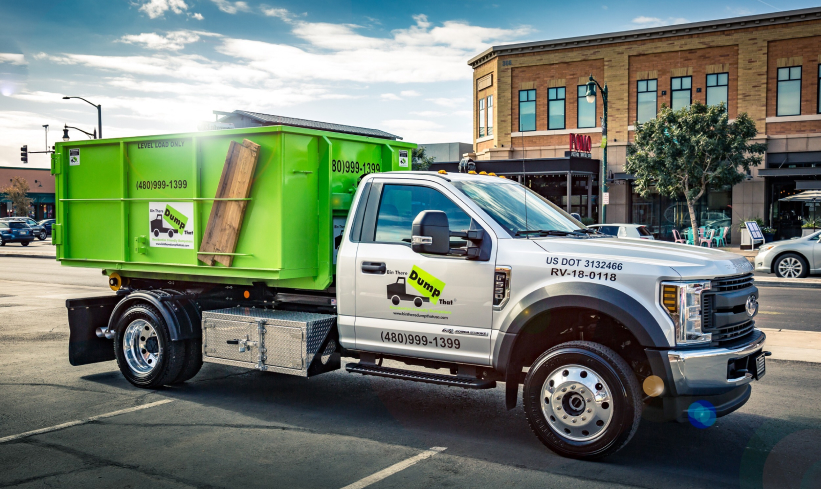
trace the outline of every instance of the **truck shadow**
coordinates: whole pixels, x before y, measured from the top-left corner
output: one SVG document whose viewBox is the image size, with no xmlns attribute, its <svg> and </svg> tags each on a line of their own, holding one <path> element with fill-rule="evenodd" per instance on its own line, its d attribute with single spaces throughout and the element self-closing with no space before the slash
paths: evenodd
<svg viewBox="0 0 821 489">
<path fill-rule="evenodd" d="M 330 433 L 425 449 L 432 446 L 445 446 L 449 455 L 462 456 L 494 463 L 588 479 L 643 486 L 650 480 L 666 482 L 663 487 L 689 481 L 684 485 L 737 487 L 746 478 L 753 477 L 759 487 L 767 472 L 780 474 L 775 479 L 787 486 L 789 480 L 802 480 L 803 474 L 781 473 L 801 467 L 809 470 L 821 460 L 821 446 L 796 452 L 786 447 L 789 457 L 774 461 L 768 452 L 789 434 L 821 428 L 819 419 L 792 418 L 790 422 L 749 413 L 746 408 L 718 421 L 709 429 L 698 429 L 688 424 L 654 422 L 645 418 L 630 444 L 620 452 L 602 462 L 582 462 L 559 457 L 546 449 L 530 431 L 520 405 L 512 411 L 505 410 L 503 388 L 475 391 L 348 374 L 343 370 L 308 379 L 210 364 L 206 364 L 198 376 L 184 384 L 159 391 L 163 396 L 230 411 L 259 420 L 262 425 L 276 424 L 316 433 Z M 139 392 L 114 371 L 83 377 L 87 381 Z"/>
</svg>

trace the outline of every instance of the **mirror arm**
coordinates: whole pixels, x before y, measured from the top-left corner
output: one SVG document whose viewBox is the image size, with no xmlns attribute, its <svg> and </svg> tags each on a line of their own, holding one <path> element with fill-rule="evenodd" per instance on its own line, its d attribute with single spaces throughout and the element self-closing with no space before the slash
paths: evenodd
<svg viewBox="0 0 821 489">
<path fill-rule="evenodd" d="M 469 247 L 466 249 L 462 248 L 458 248 L 454 249 L 453 248 L 449 249 L 449 254 L 459 256 L 464 256 L 468 259 L 478 259 L 480 255 L 480 248 L 476 247 Z"/>
<path fill-rule="evenodd" d="M 483 241 L 484 237 L 484 230 L 470 230 L 468 231 L 450 231 L 450 236 L 462 238 L 474 242 L 479 242 Z"/>
</svg>

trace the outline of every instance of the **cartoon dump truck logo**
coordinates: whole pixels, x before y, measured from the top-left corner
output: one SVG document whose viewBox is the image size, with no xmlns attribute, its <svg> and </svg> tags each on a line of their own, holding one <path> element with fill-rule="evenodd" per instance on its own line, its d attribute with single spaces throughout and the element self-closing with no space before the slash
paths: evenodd
<svg viewBox="0 0 821 489">
<path fill-rule="evenodd" d="M 414 265 L 411 271 L 409 277 L 398 277 L 395 283 L 387 285 L 387 297 L 395 305 L 399 305 L 400 301 L 412 301 L 416 307 L 421 307 L 423 303 L 430 302 L 440 296 L 445 286 L 445 283 Z M 408 294 L 406 286 L 408 282 L 420 295 Z"/>
</svg>

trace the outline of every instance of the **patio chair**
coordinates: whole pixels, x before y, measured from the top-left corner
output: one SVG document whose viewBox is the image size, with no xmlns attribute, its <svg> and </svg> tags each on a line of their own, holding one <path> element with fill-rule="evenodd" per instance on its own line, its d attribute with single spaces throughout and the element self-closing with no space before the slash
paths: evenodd
<svg viewBox="0 0 821 489">
<path fill-rule="evenodd" d="M 708 247 L 712 247 L 713 238 L 715 234 L 715 230 L 713 228 L 705 237 L 703 233 L 702 232 L 699 241 L 699 246 L 701 246 L 706 243 Z"/>
<path fill-rule="evenodd" d="M 729 228 L 730 227 L 724 227 L 719 229 L 718 235 L 713 238 L 716 247 L 727 247 L 726 238 Z"/>
<path fill-rule="evenodd" d="M 673 229 L 672 232 L 674 238 L 674 242 L 677 243 L 687 243 L 687 240 L 682 237 L 676 229 Z"/>
<path fill-rule="evenodd" d="M 695 245 L 694 237 L 693 233 L 692 228 L 686 228 L 684 231 L 685 236 L 686 240 L 686 244 L 691 245 Z"/>
</svg>

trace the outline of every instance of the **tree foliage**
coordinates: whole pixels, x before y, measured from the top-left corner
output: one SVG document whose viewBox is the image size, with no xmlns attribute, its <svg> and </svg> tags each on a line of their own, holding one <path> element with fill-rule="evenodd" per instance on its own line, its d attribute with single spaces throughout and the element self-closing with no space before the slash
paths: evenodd
<svg viewBox="0 0 821 489">
<path fill-rule="evenodd" d="M 26 196 L 30 189 L 30 188 L 26 180 L 21 177 L 14 177 L 11 184 L 4 188 L 0 189 L 0 192 L 4 193 L 11 202 L 13 207 L 15 216 L 23 217 L 27 216 L 32 200 Z"/>
<path fill-rule="evenodd" d="M 691 106 L 674 111 L 664 105 L 655 119 L 642 124 L 636 124 L 634 143 L 629 147 L 625 171 L 636 176 L 635 184 L 637 192 L 646 197 L 655 189 L 661 194 L 672 198 L 683 196 L 687 203 L 693 230 L 698 228 L 697 217 L 694 210 L 695 204 L 709 188 L 718 188 L 734 185 L 742 181 L 750 168 L 759 165 L 767 145 L 750 141 L 758 134 L 754 121 L 745 113 L 740 113 L 733 123 L 729 122 L 725 105 L 708 106 L 696 101 Z"/>
<path fill-rule="evenodd" d="M 426 149 L 424 146 L 420 146 L 412 150 L 412 170 L 421 171 L 428 170 L 435 159 L 435 157 L 430 157 L 426 155 Z"/>
</svg>

